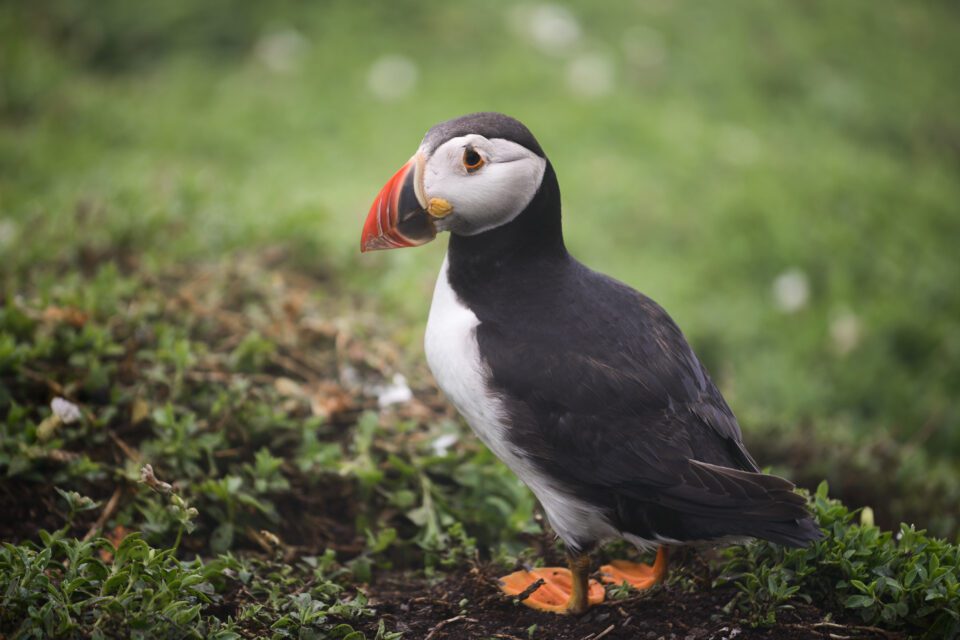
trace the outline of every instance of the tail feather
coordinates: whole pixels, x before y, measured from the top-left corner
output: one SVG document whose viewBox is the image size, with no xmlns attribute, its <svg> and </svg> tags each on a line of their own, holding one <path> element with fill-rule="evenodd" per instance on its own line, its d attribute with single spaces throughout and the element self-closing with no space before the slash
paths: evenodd
<svg viewBox="0 0 960 640">
<path fill-rule="evenodd" d="M 763 539 L 790 547 L 801 548 L 824 537 L 824 533 L 820 530 L 812 517 L 808 515 L 804 518 L 792 521 L 776 522 L 767 523 L 766 526 L 746 535 Z"/>
<path fill-rule="evenodd" d="M 655 506 L 651 505 L 633 512 L 630 519 L 642 529 L 653 530 L 656 535 L 682 540 L 706 540 L 730 537 L 748 537 L 759 538 L 792 547 L 803 547 L 824 536 L 808 510 L 805 499 L 795 492 L 793 483 L 777 476 L 725 467 L 691 460 L 679 483 L 652 496 Z"/>
</svg>

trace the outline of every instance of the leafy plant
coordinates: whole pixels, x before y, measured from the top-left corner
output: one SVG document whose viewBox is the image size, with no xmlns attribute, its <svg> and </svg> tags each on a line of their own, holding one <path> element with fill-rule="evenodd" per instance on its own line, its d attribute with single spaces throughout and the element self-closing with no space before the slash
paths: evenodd
<svg viewBox="0 0 960 640">
<path fill-rule="evenodd" d="M 897 533 L 882 531 L 868 521 L 856 523 L 856 512 L 829 498 L 827 483 L 822 483 L 809 502 L 827 537 L 804 549 L 789 549 L 766 542 L 730 547 L 720 582 L 736 582 L 741 594 L 731 603 L 756 624 L 773 624 L 779 610 L 790 607 L 793 599 L 816 602 L 854 614 L 867 623 L 923 631 L 929 638 L 950 637 L 960 634 L 960 546 L 930 536 L 908 525 L 902 525 Z"/>
<path fill-rule="evenodd" d="M 363 639 L 364 635 L 353 630 L 349 622 L 374 615 L 362 593 L 351 594 L 328 577 L 345 574 L 332 571 L 329 560 L 321 571 L 304 564 L 295 566 L 264 561 L 243 561 L 227 554 L 207 561 L 179 561 L 173 550 L 152 548 L 138 533 L 127 534 L 117 546 L 102 537 L 84 541 L 68 537 L 62 531 L 51 534 L 41 531 L 39 543 L 5 544 L 0 549 L 0 631 L 17 638 L 90 637 L 180 637 L 229 639 L 266 632 L 275 638 L 300 637 L 309 632 L 319 637 Z M 251 594 L 223 610 L 224 597 L 241 586 Z M 387 632 L 382 626 L 376 637 L 386 640 L 396 639 L 400 635 Z"/>
<path fill-rule="evenodd" d="M 176 559 L 172 549 L 160 550 L 150 547 L 137 533 L 129 534 L 116 546 L 101 537 L 86 541 L 66 537 L 62 531 L 54 534 L 40 533 L 41 543 L 5 544 L 0 551 L 0 589 L 4 595 L 0 601 L 0 629 L 19 638 L 62 637 L 80 635 L 101 638 L 130 633 L 138 637 L 182 634 L 188 637 L 231 638 L 227 629 L 218 620 L 205 620 L 201 614 L 203 608 L 214 601 L 216 576 L 235 563 L 228 558 L 208 563 L 182 563 Z"/>
</svg>

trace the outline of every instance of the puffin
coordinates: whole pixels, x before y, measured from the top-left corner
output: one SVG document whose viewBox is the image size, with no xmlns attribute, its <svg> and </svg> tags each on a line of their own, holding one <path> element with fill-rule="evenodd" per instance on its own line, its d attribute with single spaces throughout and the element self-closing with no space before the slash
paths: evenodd
<svg viewBox="0 0 960 640">
<path fill-rule="evenodd" d="M 497 112 L 479 112 L 448 120 L 429 129 L 415 154 L 385 183 L 368 212 L 361 234 L 361 252 L 417 246 L 449 231 L 449 245 L 435 287 L 425 332 L 424 353 L 438 386 L 484 444 L 535 494 L 549 523 L 566 548 L 568 566 L 516 571 L 500 579 L 501 588 L 534 609 L 578 615 L 604 600 L 604 585 L 590 577 L 590 552 L 606 542 L 623 538 L 643 552 L 657 550 L 653 564 L 616 560 L 599 568 L 601 582 L 647 589 L 666 578 L 669 546 L 687 543 L 741 541 L 756 537 L 791 547 L 803 547 L 822 537 L 802 497 L 787 479 L 763 473 L 745 447 L 736 417 L 676 324 L 659 304 L 625 284 L 588 268 L 566 250 L 562 231 L 560 190 L 554 168 L 531 131 L 519 121 Z"/>
</svg>

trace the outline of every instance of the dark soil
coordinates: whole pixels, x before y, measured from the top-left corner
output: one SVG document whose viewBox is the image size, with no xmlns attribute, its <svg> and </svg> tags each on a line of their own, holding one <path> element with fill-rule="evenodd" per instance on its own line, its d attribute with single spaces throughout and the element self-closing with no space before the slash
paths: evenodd
<svg viewBox="0 0 960 640">
<path fill-rule="evenodd" d="M 390 629 L 404 632 L 404 638 L 431 640 L 474 638 L 578 640 L 658 640 L 704 640 L 777 638 L 786 640 L 900 638 L 897 633 L 841 621 L 812 605 L 799 604 L 795 609 L 781 612 L 775 628 L 754 627 L 723 609 L 738 593 L 733 585 L 688 594 L 673 586 L 661 587 L 620 600 L 610 600 L 593 608 L 580 618 L 535 611 L 498 591 L 493 572 L 475 568 L 451 575 L 432 587 L 416 577 L 396 575 L 381 580 L 367 589 L 373 604 Z M 377 630 L 375 620 L 365 630 L 371 638 Z"/>
<path fill-rule="evenodd" d="M 52 483 L 36 483 L 15 479 L 5 479 L 0 484 L 0 541 L 17 543 L 23 540 L 37 540 L 41 530 L 52 531 L 59 529 L 67 519 L 67 513 L 62 509 L 63 503 L 57 496 Z M 85 512 L 77 515 L 74 522 L 74 534 L 82 536 L 97 517 L 95 512 Z M 104 489 L 93 486 L 84 494 L 96 500 L 107 500 L 109 496 Z"/>
</svg>

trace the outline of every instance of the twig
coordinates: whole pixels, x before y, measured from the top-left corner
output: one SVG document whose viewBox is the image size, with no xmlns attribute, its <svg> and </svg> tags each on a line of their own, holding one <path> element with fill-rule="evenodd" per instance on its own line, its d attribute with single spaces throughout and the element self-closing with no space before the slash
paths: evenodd
<svg viewBox="0 0 960 640">
<path fill-rule="evenodd" d="M 589 634 L 580 640 L 599 640 L 610 633 L 615 629 L 615 624 L 611 624 L 611 625 L 597 635 Z"/>
<path fill-rule="evenodd" d="M 433 627 L 424 639 L 425 640 L 431 640 L 437 632 L 438 632 L 443 628 L 449 625 L 462 621 L 477 623 L 477 619 L 470 618 L 465 615 L 459 615 L 442 621 Z"/>
<path fill-rule="evenodd" d="M 64 391 L 62 385 L 40 373 L 29 369 L 25 367 L 20 367 L 20 373 L 26 377 L 40 383 L 44 384 L 54 393 L 58 395 L 63 395 Z"/>
<path fill-rule="evenodd" d="M 869 633 L 878 635 L 884 638 L 898 638 L 903 636 L 878 627 L 861 625 L 843 624 L 822 621 L 822 622 L 807 624 L 798 623 L 786 624 L 780 625 L 784 627 L 793 628 L 804 630 L 817 629 L 863 633 Z M 827 632 L 830 637 L 841 639 L 841 638 L 864 637 L 862 636 L 840 636 L 842 635 Z"/>
<path fill-rule="evenodd" d="M 271 362 L 289 372 L 300 376 L 305 380 L 309 382 L 318 382 L 318 376 L 316 372 L 292 358 L 283 354 L 277 353 L 273 353 L 270 357 Z"/>
<path fill-rule="evenodd" d="M 896 635 L 891 635 L 888 631 L 878 627 L 862 625 L 847 625 L 828 622 L 825 621 L 812 624 L 812 628 L 827 628 L 845 631 L 853 631 L 874 633 L 887 638 L 899 637 Z"/>
<path fill-rule="evenodd" d="M 122 451 L 127 458 L 135 463 L 139 463 L 141 459 L 139 452 L 131 447 L 111 430 L 107 430 L 107 433 L 110 438 Z"/>
<path fill-rule="evenodd" d="M 101 514 L 82 539 L 85 542 L 93 538 L 97 531 L 101 530 L 105 526 L 106 522 L 113 514 L 116 510 L 123 492 L 123 486 L 117 487 L 105 506 Z"/>
<path fill-rule="evenodd" d="M 545 584 L 545 580 L 542 578 L 538 578 L 535 582 L 530 585 L 525 589 L 513 598 L 518 602 L 522 602 L 533 594 L 538 589 Z"/>
</svg>

